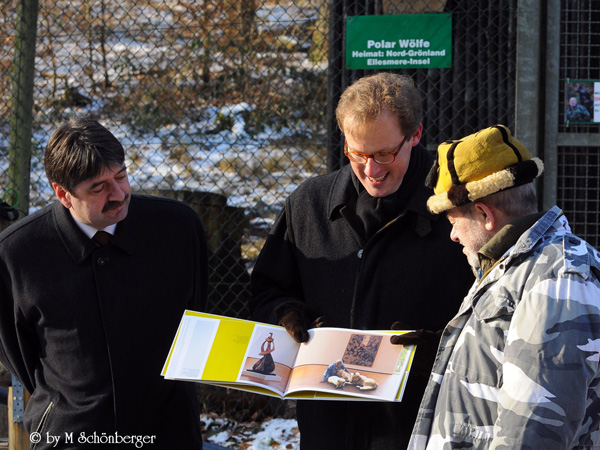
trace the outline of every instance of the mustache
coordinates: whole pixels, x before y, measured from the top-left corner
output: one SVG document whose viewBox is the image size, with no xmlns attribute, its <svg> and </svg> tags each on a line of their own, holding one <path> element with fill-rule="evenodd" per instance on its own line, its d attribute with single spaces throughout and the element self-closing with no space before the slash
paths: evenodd
<svg viewBox="0 0 600 450">
<path fill-rule="evenodd" d="M 108 201 L 105 205 L 102 210 L 102 213 L 104 213 L 114 209 L 118 208 L 128 202 L 130 196 L 131 195 L 127 194 L 123 201 Z"/>
</svg>

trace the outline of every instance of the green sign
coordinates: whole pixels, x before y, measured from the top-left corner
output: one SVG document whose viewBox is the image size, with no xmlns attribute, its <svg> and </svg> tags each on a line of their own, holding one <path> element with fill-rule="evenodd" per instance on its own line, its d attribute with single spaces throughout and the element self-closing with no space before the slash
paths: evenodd
<svg viewBox="0 0 600 450">
<path fill-rule="evenodd" d="M 346 69 L 390 69 L 413 68 L 450 68 L 452 61 L 452 21 L 451 14 L 415 14 L 407 15 L 352 16 L 347 18 L 346 27 Z"/>
</svg>

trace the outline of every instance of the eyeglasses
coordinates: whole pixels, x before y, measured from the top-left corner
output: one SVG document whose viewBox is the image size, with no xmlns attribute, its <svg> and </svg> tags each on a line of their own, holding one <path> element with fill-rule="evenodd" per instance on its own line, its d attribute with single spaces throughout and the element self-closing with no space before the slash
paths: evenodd
<svg viewBox="0 0 600 450">
<path fill-rule="evenodd" d="M 381 152 L 370 155 L 365 153 L 352 151 L 348 151 L 347 145 L 347 141 L 345 139 L 344 148 L 344 154 L 353 162 L 360 164 L 367 164 L 369 158 L 373 158 L 376 163 L 383 165 L 387 165 L 393 163 L 406 141 L 408 137 L 406 135 L 394 152 Z"/>
</svg>

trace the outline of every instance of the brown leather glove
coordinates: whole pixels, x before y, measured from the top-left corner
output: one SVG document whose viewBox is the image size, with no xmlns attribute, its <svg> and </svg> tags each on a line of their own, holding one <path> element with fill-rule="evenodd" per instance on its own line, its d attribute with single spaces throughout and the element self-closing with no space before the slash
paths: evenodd
<svg viewBox="0 0 600 450">
<path fill-rule="evenodd" d="M 283 316 L 279 321 L 279 325 L 285 327 L 288 333 L 293 337 L 295 341 L 300 343 L 308 341 L 308 334 L 307 330 L 308 328 L 306 322 L 302 313 L 296 310 L 291 310 L 286 313 Z"/>
<path fill-rule="evenodd" d="M 275 311 L 278 318 L 278 325 L 285 327 L 289 334 L 293 337 L 295 341 L 300 343 L 308 341 L 308 329 L 311 328 L 320 327 L 324 326 L 325 321 L 323 316 L 319 317 L 313 321 L 311 321 L 308 309 L 304 303 L 298 302 L 286 302 L 277 307 L 276 311 Z"/>
<path fill-rule="evenodd" d="M 399 335 L 390 336 L 390 342 L 395 345 L 416 345 L 417 347 L 411 370 L 411 374 L 423 376 L 429 376 L 436 356 L 442 332 L 442 330 L 438 331 L 433 331 L 422 329 Z M 400 322 L 394 322 L 391 329 L 394 330 L 400 330 L 409 328 Z"/>
</svg>

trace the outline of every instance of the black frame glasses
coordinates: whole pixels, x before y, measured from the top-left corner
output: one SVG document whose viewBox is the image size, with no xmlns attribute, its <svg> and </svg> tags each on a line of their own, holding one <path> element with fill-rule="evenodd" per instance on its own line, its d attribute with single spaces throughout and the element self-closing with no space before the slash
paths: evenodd
<svg viewBox="0 0 600 450">
<path fill-rule="evenodd" d="M 405 136 L 395 151 L 391 152 L 381 152 L 370 155 L 362 152 L 348 151 L 346 139 L 344 142 L 344 153 L 348 158 L 349 160 L 358 164 L 366 165 L 369 158 L 373 158 L 376 163 L 382 165 L 387 165 L 393 163 L 405 143 L 406 143 L 408 136 Z"/>
</svg>

